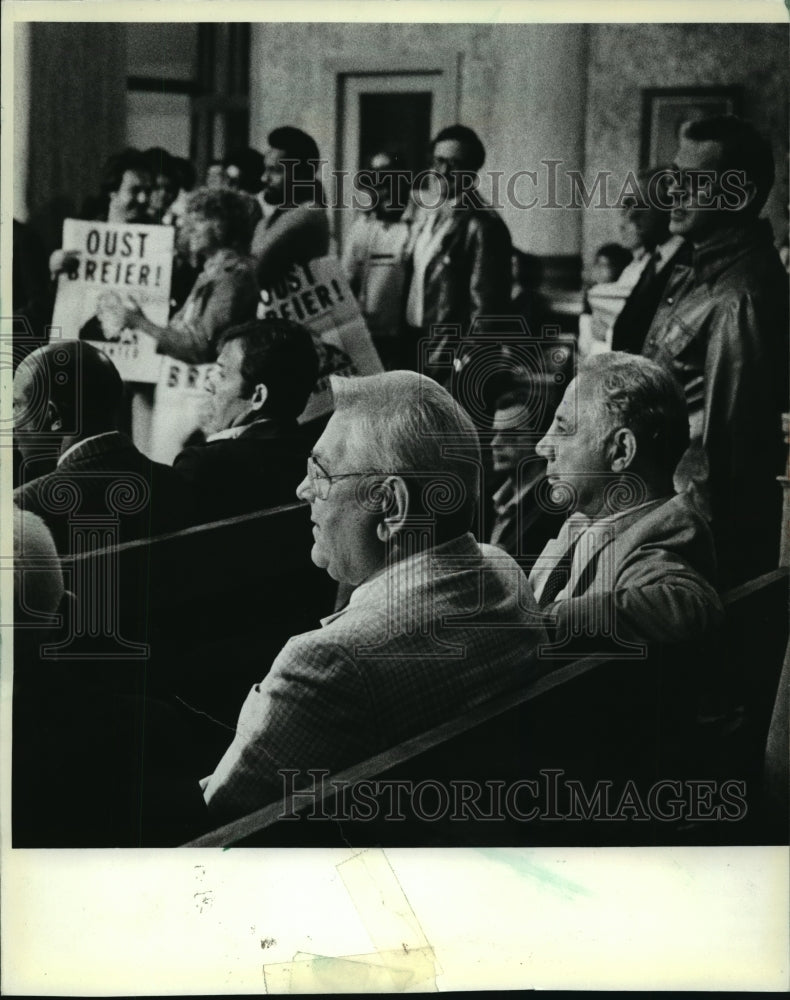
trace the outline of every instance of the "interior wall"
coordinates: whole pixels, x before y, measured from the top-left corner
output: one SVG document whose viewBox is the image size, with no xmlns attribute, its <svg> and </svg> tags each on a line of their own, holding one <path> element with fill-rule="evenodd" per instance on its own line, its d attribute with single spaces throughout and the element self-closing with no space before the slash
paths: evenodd
<svg viewBox="0 0 790 1000">
<path fill-rule="evenodd" d="M 328 64 L 333 60 L 397 59 L 399 54 L 452 52 L 458 55 L 458 119 L 479 133 L 487 151 L 486 170 L 502 171 L 506 177 L 521 169 L 540 169 L 540 159 L 554 157 L 576 169 L 582 169 L 586 75 L 586 27 L 582 25 L 399 24 L 255 24 L 251 37 L 250 142 L 256 148 L 265 149 L 267 133 L 276 125 L 293 124 L 313 135 L 331 168 L 335 166 L 335 78 Z M 506 202 L 503 189 L 503 214 L 510 227 L 515 246 L 532 253 L 573 255 L 581 250 L 581 218 L 578 212 L 519 208 Z M 528 201 L 528 191 L 519 189 L 521 201 Z"/>
<path fill-rule="evenodd" d="M 787 232 L 788 198 L 788 94 L 790 68 L 787 24 L 656 24 L 648 25 L 605 24 L 590 26 L 589 66 L 586 117 L 586 166 L 589 177 L 599 170 L 611 170 L 613 191 L 622 183 L 628 170 L 639 167 L 641 127 L 641 87 L 744 86 L 743 113 L 772 141 L 777 165 L 777 182 L 766 210 L 778 239 Z M 583 240 L 585 258 L 589 261 L 598 246 L 618 238 L 616 210 L 584 209 Z"/>
<path fill-rule="evenodd" d="M 31 25 L 28 71 L 29 115 L 28 135 L 29 141 L 26 192 L 30 219 L 49 250 L 60 245 L 63 218 L 79 212 L 86 198 L 97 193 L 102 165 L 106 158 L 125 145 L 126 59 L 125 25 L 104 23 L 52 23 L 38 22 Z"/>
</svg>

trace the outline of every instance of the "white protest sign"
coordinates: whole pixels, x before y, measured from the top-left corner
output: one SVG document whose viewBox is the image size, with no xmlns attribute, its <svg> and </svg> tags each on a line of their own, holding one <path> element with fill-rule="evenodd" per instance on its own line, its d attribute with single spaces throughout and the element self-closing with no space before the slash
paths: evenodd
<svg viewBox="0 0 790 1000">
<path fill-rule="evenodd" d="M 258 318 L 277 316 L 301 323 L 311 331 L 319 358 L 319 377 L 314 391 L 299 422 L 306 422 L 329 413 L 332 407 L 329 383 L 329 375 L 347 376 L 380 373 L 383 368 L 358 305 L 338 260 L 333 257 L 322 257 L 301 265 L 293 265 L 282 279 L 261 291 L 261 302 L 258 308 Z"/>
<path fill-rule="evenodd" d="M 147 453 L 152 460 L 168 464 L 179 454 L 190 435 L 201 426 L 201 408 L 206 399 L 206 385 L 208 373 L 213 366 L 209 364 L 191 365 L 176 360 L 168 356 L 163 359 L 159 382 L 156 387 L 152 419 L 149 449 Z"/>
<path fill-rule="evenodd" d="M 53 320 L 59 338 L 87 340 L 102 350 L 112 359 L 125 381 L 157 382 L 163 358 L 156 351 L 156 340 L 141 332 L 123 328 L 119 315 L 128 295 L 136 300 L 147 317 L 159 326 L 166 326 L 168 321 L 174 234 L 173 227 L 163 226 L 95 222 L 65 219 L 63 230 L 63 249 L 79 251 L 79 266 L 72 276 L 60 274 Z"/>
</svg>

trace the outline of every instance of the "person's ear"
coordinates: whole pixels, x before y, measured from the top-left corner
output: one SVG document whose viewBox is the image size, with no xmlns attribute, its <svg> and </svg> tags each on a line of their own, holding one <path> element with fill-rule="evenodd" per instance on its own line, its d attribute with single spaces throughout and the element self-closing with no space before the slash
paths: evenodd
<svg viewBox="0 0 790 1000">
<path fill-rule="evenodd" d="M 749 179 L 745 179 L 741 189 L 743 193 L 743 201 L 741 205 L 741 209 L 751 206 L 757 195 L 757 188 L 755 183 Z"/>
<path fill-rule="evenodd" d="M 62 418 L 55 404 L 50 401 L 47 406 L 47 420 L 46 422 L 50 431 L 54 432 L 61 431 L 63 427 Z"/>
<path fill-rule="evenodd" d="M 619 428 L 612 436 L 609 448 L 609 461 L 611 471 L 620 473 L 626 471 L 633 463 L 637 450 L 637 444 L 633 431 L 629 428 Z"/>
<path fill-rule="evenodd" d="M 256 411 L 261 409 L 265 403 L 268 397 L 268 389 L 266 385 L 262 383 L 260 383 L 255 386 L 251 399 L 251 408 Z"/>
<path fill-rule="evenodd" d="M 407 518 L 409 509 L 409 498 L 407 486 L 400 476 L 392 476 L 387 478 L 381 486 L 382 506 L 382 518 L 377 525 L 376 529 L 378 538 L 383 542 L 391 540 L 402 528 Z"/>
</svg>

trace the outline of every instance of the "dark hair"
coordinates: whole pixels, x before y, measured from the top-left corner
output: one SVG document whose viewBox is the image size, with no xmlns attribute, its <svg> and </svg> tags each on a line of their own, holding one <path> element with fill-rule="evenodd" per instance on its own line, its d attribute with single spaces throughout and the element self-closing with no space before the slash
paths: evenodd
<svg viewBox="0 0 790 1000">
<path fill-rule="evenodd" d="M 255 194 L 261 190 L 262 184 L 261 178 L 264 170 L 265 163 L 263 155 L 259 152 L 251 148 L 236 151 L 228 156 L 224 163 L 225 171 L 229 167 L 236 167 L 239 172 L 239 187 L 248 193 Z"/>
<path fill-rule="evenodd" d="M 747 180 L 755 184 L 756 197 L 746 211 L 757 216 L 764 205 L 774 182 L 775 170 L 773 153 L 770 143 L 748 122 L 734 115 L 722 115 L 686 122 L 681 131 L 681 137 L 700 142 L 713 140 L 722 146 L 722 154 L 718 169 L 722 172 L 732 170 L 744 172 Z"/>
<path fill-rule="evenodd" d="M 226 188 L 213 189 L 202 187 L 191 193 L 186 202 L 186 214 L 194 213 L 218 224 L 217 238 L 221 246 L 234 248 L 241 253 L 248 253 L 252 233 L 252 216 L 250 210 L 249 195 Z"/>
<path fill-rule="evenodd" d="M 110 156 L 103 165 L 100 186 L 101 195 L 107 198 L 121 187 L 124 175 L 128 171 L 134 171 L 140 173 L 151 174 L 152 170 L 150 162 L 146 155 L 134 148 L 127 148 L 121 152 Z"/>
<path fill-rule="evenodd" d="M 595 254 L 595 258 L 603 257 L 609 261 L 617 272 L 615 279 L 621 274 L 624 269 L 633 259 L 631 251 L 619 244 L 614 242 L 605 244 L 598 249 Z"/>
<path fill-rule="evenodd" d="M 174 162 L 176 169 L 179 188 L 185 191 L 190 191 L 194 188 L 197 177 L 197 172 L 194 164 L 187 158 L 175 157 Z"/>
<path fill-rule="evenodd" d="M 476 133 L 470 128 L 459 124 L 455 124 L 441 130 L 435 137 L 431 145 L 431 151 L 435 149 L 436 144 L 442 141 L 458 141 L 464 148 L 465 165 L 467 169 L 476 171 L 480 169 L 485 161 L 485 148 Z"/>
<path fill-rule="evenodd" d="M 255 320 L 229 328 L 222 336 L 219 347 L 233 340 L 242 340 L 244 358 L 240 367 L 246 394 L 251 397 L 256 385 L 262 383 L 266 385 L 268 392 L 266 400 L 260 412 L 262 416 L 295 419 L 302 413 L 318 378 L 319 362 L 311 333 L 306 327 L 292 321 L 276 317 Z"/>
<path fill-rule="evenodd" d="M 65 431 L 71 433 L 113 429 L 122 404 L 124 389 L 121 377 L 116 367 L 105 353 L 86 342 L 75 340 L 60 340 L 43 346 L 31 354 L 24 363 L 30 365 L 33 376 L 38 384 L 37 395 L 40 400 L 50 402 L 57 408 Z"/>
<path fill-rule="evenodd" d="M 590 356 L 579 367 L 579 377 L 591 380 L 611 421 L 610 427 L 602 426 L 601 433 L 605 437 L 614 425 L 628 427 L 635 436 L 639 454 L 655 466 L 656 470 L 671 476 L 688 446 L 690 435 L 687 405 L 683 389 L 671 373 L 653 360 L 623 352 L 613 352 Z"/>
<path fill-rule="evenodd" d="M 155 177 L 158 175 L 163 175 L 177 185 L 179 181 L 179 174 L 177 165 L 175 160 L 163 147 L 152 147 L 144 151 L 143 156 L 147 162 L 150 173 Z"/>
<path fill-rule="evenodd" d="M 285 159 L 298 161 L 294 171 L 294 176 L 298 179 L 313 179 L 316 171 L 315 164 L 308 162 L 318 160 L 320 156 L 318 147 L 314 139 L 302 130 L 293 126 L 281 126 L 271 131 L 268 136 L 269 147 L 283 151 Z"/>
<path fill-rule="evenodd" d="M 512 384 L 512 385 L 501 393 L 497 398 L 494 405 L 495 410 L 502 410 L 517 406 L 527 406 L 533 401 L 534 395 L 534 391 L 532 387 L 525 383 Z"/>
<path fill-rule="evenodd" d="M 522 380 L 512 380 L 496 399 L 494 406 L 494 412 L 519 407 L 522 412 L 516 425 L 509 426 L 509 430 L 521 429 L 535 433 L 544 433 L 552 424 L 554 409 L 549 403 L 549 397 L 544 386 L 539 383 Z"/>
</svg>

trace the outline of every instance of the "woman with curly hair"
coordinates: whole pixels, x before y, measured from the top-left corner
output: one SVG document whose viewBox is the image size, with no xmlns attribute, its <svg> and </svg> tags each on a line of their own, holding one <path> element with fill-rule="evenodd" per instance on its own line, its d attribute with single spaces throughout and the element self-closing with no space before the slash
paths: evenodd
<svg viewBox="0 0 790 1000">
<path fill-rule="evenodd" d="M 216 361 L 218 340 L 229 327 L 254 319 L 259 299 L 259 290 L 253 263 L 248 256 L 252 224 L 247 198 L 243 194 L 227 189 L 200 188 L 188 197 L 181 236 L 194 263 L 202 269 L 183 306 L 172 317 L 166 327 L 160 327 L 147 318 L 138 304 L 130 299 L 125 308 L 124 326 L 149 334 L 157 340 L 159 353 L 193 365 Z"/>
</svg>

